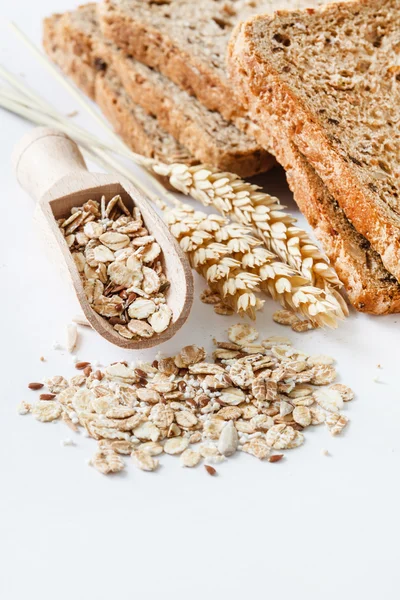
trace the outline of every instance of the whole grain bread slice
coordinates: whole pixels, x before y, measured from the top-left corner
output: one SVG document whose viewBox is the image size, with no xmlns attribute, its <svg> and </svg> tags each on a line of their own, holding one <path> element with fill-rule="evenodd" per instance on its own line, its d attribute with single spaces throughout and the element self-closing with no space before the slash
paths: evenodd
<svg viewBox="0 0 400 600">
<path fill-rule="evenodd" d="M 282 12 L 273 16 L 256 17 L 239 26 L 233 35 L 228 60 L 234 85 L 239 89 L 253 119 L 261 131 L 260 139 L 265 147 L 277 153 L 280 140 L 290 138 L 317 173 L 355 227 L 381 256 L 386 269 L 400 281 L 400 129 L 399 125 L 400 87 L 400 3 L 396 0 L 361 0 L 356 2 L 333 4 L 318 10 Z"/>
<path fill-rule="evenodd" d="M 162 129 L 156 119 L 148 114 L 139 106 L 133 102 L 124 90 L 118 77 L 110 68 L 106 71 L 101 60 L 94 61 L 90 51 L 78 36 L 75 40 L 60 36 L 59 25 L 62 19 L 62 15 L 54 15 L 44 22 L 44 46 L 48 55 L 62 70 L 65 74 L 71 77 L 81 90 L 98 103 L 99 107 L 118 133 L 132 150 L 140 154 L 160 160 L 167 163 L 180 162 L 194 164 L 198 162 L 185 147 L 180 144 L 169 134 Z"/>
<path fill-rule="evenodd" d="M 226 71 L 225 60 L 227 47 L 232 30 L 237 23 L 257 14 L 270 13 L 279 8 L 287 7 L 316 6 L 329 0 L 202 0 L 194 2 L 193 0 L 107 0 L 98 4 L 101 25 L 104 35 L 115 42 L 125 53 L 154 68 L 168 77 L 189 93 L 196 96 L 208 109 L 218 111 L 226 119 L 232 121 L 243 131 L 247 131 L 251 124 L 241 103 L 240 95 L 236 95 L 229 82 Z"/>
<path fill-rule="evenodd" d="M 174 163 L 197 164 L 198 162 L 188 151 L 185 147 L 178 143 L 175 138 L 161 128 L 156 118 L 149 115 L 139 106 L 132 101 L 124 89 L 117 75 L 109 69 L 105 75 L 96 78 L 95 89 L 95 99 L 100 108 L 115 130 L 132 150 L 148 157 L 155 158 L 167 163 Z"/>
<path fill-rule="evenodd" d="M 309 222 L 345 287 L 349 301 L 359 311 L 379 315 L 400 312 L 400 283 L 385 269 L 379 254 L 372 249 L 368 241 L 355 230 L 336 201 L 329 193 L 325 185 L 299 151 L 293 144 L 287 141 L 280 153 L 280 160 L 285 163 L 287 180 L 299 207 Z"/>
<path fill-rule="evenodd" d="M 223 170 L 234 172 L 243 177 L 248 177 L 267 170 L 276 163 L 271 155 L 260 147 L 253 138 L 247 136 L 217 113 L 208 110 L 196 99 L 181 89 L 166 77 L 132 58 L 127 57 L 115 44 L 104 39 L 100 31 L 95 4 L 87 4 L 74 11 L 46 19 L 44 35 L 46 48 L 55 43 L 83 55 L 92 67 L 105 70 L 111 65 L 112 70 L 117 74 L 127 94 L 149 114 L 154 115 L 163 129 L 174 137 L 198 160 Z"/>
</svg>

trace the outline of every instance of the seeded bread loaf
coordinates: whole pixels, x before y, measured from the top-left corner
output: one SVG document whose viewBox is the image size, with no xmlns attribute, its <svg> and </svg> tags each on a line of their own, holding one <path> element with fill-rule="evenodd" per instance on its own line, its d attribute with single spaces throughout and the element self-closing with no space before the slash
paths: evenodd
<svg viewBox="0 0 400 600">
<path fill-rule="evenodd" d="M 157 120 L 149 115 L 139 106 L 130 100 L 123 88 L 116 74 L 109 70 L 105 73 L 103 64 L 100 60 L 94 63 L 91 54 L 78 38 L 73 41 L 58 37 L 57 24 L 61 21 L 62 15 L 55 15 L 44 22 L 44 46 L 49 57 L 91 98 L 97 102 L 102 111 L 116 130 L 124 140 L 135 152 L 167 162 L 182 162 L 192 164 L 196 163 L 193 156 L 169 134 L 161 129 Z"/>
<path fill-rule="evenodd" d="M 240 100 L 240 95 L 235 94 L 229 83 L 226 71 L 225 60 L 227 47 L 232 29 L 237 23 L 257 14 L 270 13 L 279 8 L 288 7 L 314 6 L 328 0 L 202 0 L 195 2 L 191 0 L 107 0 L 98 5 L 102 30 L 105 36 L 112 40 L 126 53 L 164 74 L 186 91 L 195 96 L 209 109 L 218 111 L 227 120 L 234 121 L 237 126 L 246 132 L 249 122 Z"/>
<path fill-rule="evenodd" d="M 400 126 L 400 68 L 399 64 L 400 42 L 400 3 L 396 0 L 364 0 L 356 2 L 333 4 L 318 10 L 283 12 L 271 17 L 256 17 L 238 27 L 233 36 L 228 59 L 234 86 L 239 89 L 252 117 L 262 132 L 260 138 L 265 148 L 278 150 L 279 139 L 290 138 L 323 181 L 356 229 L 365 236 L 380 255 L 387 270 L 400 280 Z M 275 144 L 270 138 L 276 136 Z"/>
<path fill-rule="evenodd" d="M 100 31 L 95 4 L 89 4 L 60 16 L 51 17 L 45 21 L 45 46 L 49 47 L 49 40 L 83 56 L 92 67 L 106 70 L 110 64 L 113 70 L 118 76 L 127 94 L 149 114 L 155 116 L 163 129 L 172 135 L 194 156 L 200 161 L 214 166 L 220 169 L 234 172 L 243 177 L 248 177 L 267 170 L 275 163 L 274 159 L 251 138 L 247 136 L 221 117 L 219 113 L 209 111 L 198 100 L 182 90 L 167 78 L 135 60 L 126 56 L 115 44 L 104 39 Z"/>
</svg>

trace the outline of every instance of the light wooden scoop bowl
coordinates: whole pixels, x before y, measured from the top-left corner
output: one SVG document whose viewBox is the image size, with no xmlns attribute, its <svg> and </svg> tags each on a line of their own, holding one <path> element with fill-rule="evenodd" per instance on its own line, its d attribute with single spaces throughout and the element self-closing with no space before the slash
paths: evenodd
<svg viewBox="0 0 400 600">
<path fill-rule="evenodd" d="M 108 341 L 117 346 L 132 350 L 148 348 L 164 342 L 172 337 L 184 324 L 189 314 L 193 300 L 193 279 L 189 262 L 165 224 L 153 209 L 147 199 L 127 180 L 108 174 L 92 173 L 88 171 L 84 160 L 76 144 L 66 135 L 58 130 L 38 127 L 25 136 L 14 149 L 13 162 L 18 182 L 36 201 L 40 220 L 46 223 L 46 233 L 50 233 L 48 243 L 49 251 L 58 254 L 60 260 L 64 262 L 83 311 L 92 328 Z M 115 194 L 120 194 L 127 208 L 131 210 L 135 204 L 141 212 L 145 226 L 161 246 L 166 275 L 170 283 L 167 302 L 174 315 L 167 330 L 150 338 L 144 338 L 133 341 L 121 337 L 106 320 L 92 309 L 85 295 L 81 279 L 70 251 L 56 220 L 68 216 L 72 207 L 83 205 L 89 198 L 99 201 L 104 194 L 109 201 Z"/>
</svg>

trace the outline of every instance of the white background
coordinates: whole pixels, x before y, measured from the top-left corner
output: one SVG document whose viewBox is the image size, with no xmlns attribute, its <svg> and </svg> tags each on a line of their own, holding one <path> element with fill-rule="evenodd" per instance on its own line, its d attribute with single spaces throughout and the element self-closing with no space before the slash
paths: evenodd
<svg viewBox="0 0 400 600">
<path fill-rule="evenodd" d="M 351 422 L 345 434 L 333 440 L 324 427 L 307 430 L 305 446 L 286 453 L 285 460 L 277 464 L 264 463 L 243 454 L 218 466 L 219 477 L 210 477 L 202 467 L 182 470 L 177 459 L 162 456 L 162 466 L 157 473 L 143 473 L 130 464 L 122 476 L 105 477 L 86 465 L 96 446 L 95 442 L 73 433 L 62 424 L 44 424 L 16 414 L 16 405 L 22 400 L 32 400 L 34 393 L 27 389 L 27 383 L 53 374 L 73 375 L 74 367 L 69 354 L 51 349 L 55 340 L 64 343 L 65 327 L 79 308 L 73 293 L 51 262 L 32 223 L 33 201 L 17 186 L 10 163 L 11 148 L 31 125 L 0 111 L 0 159 L 1 207 L 0 248 L 1 355 L 0 596 L 3 600 L 103 600 L 111 598 L 175 599 L 229 598 L 235 600 L 262 598 L 326 600 L 355 598 L 393 600 L 399 596 L 398 542 L 400 427 L 398 317 L 373 318 L 352 313 L 348 321 L 337 330 L 290 335 L 297 346 L 311 352 L 336 356 L 341 380 L 355 389 L 358 398 L 345 408 Z M 66 112 L 78 107 L 2 24 L 0 39 L 0 61 Z M 185 344 L 194 342 L 212 351 L 212 336 L 223 337 L 223 331 L 237 319 L 219 317 L 197 299 L 203 283 L 196 278 L 196 301 L 190 318 L 178 336 L 159 349 L 172 354 Z M 74 1 L 3 2 L 2 13 L 15 21 L 39 44 L 43 16 L 75 6 Z M 82 360 L 107 362 L 151 358 L 156 351 L 134 354 L 118 350 L 85 328 L 77 354 Z M 264 177 L 266 191 L 279 191 L 282 201 L 295 211 L 281 172 L 275 171 Z M 273 302 L 269 301 L 256 322 L 264 337 L 288 332 L 272 322 Z M 62 447 L 60 441 L 75 434 L 76 447 Z M 92 121 L 81 112 L 77 120 L 89 127 Z M 321 455 L 321 448 L 329 449 L 330 457 Z"/>
</svg>

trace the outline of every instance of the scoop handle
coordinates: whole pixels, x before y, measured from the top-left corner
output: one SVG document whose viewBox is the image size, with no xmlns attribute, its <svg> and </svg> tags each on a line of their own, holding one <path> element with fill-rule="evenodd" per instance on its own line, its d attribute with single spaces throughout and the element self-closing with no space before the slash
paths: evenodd
<svg viewBox="0 0 400 600">
<path fill-rule="evenodd" d="M 12 159 L 13 165 L 18 182 L 30 196 L 38 201 L 54 184 L 67 175 L 74 179 L 77 174 L 88 171 L 82 155 L 76 143 L 64 133 L 56 129 L 42 127 L 38 127 L 26 134 L 14 148 Z"/>
</svg>

